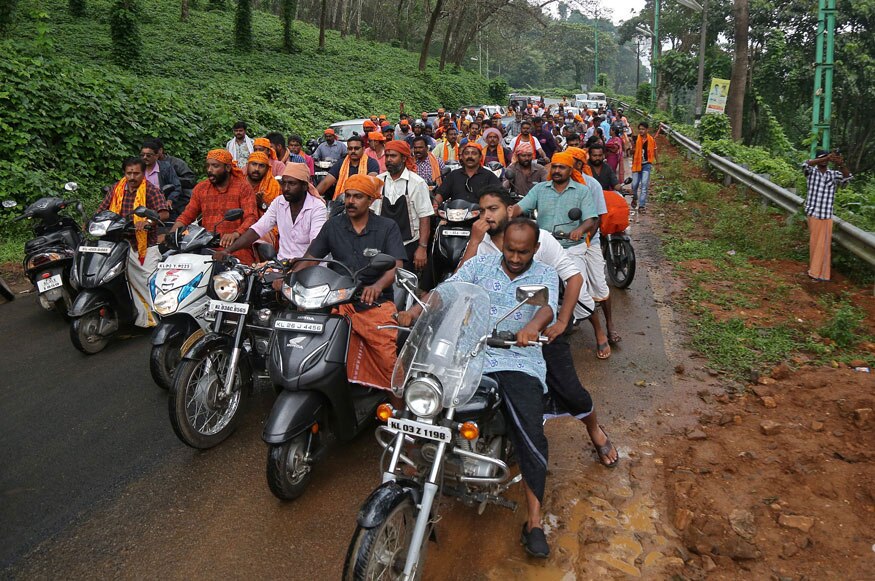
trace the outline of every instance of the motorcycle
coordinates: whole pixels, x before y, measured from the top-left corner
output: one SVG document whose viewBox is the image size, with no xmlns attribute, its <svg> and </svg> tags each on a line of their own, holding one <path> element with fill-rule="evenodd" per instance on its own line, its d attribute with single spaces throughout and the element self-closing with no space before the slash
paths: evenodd
<svg viewBox="0 0 875 581">
<path fill-rule="evenodd" d="M 455 497 L 468 506 L 476 506 L 481 514 L 488 503 L 514 510 L 517 504 L 501 496 L 523 477 L 510 475 L 512 449 L 498 385 L 494 379 L 483 375 L 483 347 L 508 348 L 516 342 L 514 334 L 496 331 L 497 325 L 525 305 L 547 305 L 547 287 L 532 285 L 517 289 L 517 305 L 502 316 L 490 333 L 490 302 L 486 289 L 468 283 L 452 282 L 439 285 L 431 294 L 396 363 L 392 381 L 393 390 L 404 397 L 406 409 L 396 410 L 386 403 L 377 408 L 378 418 L 387 423 L 377 429 L 376 438 L 390 460 L 383 471 L 382 484 L 371 493 L 359 511 L 356 530 L 348 547 L 343 576 L 343 580 L 382 579 L 418 579 L 422 576 L 427 540 L 433 537 L 433 526 L 440 521 L 436 500 L 439 493 Z"/>
<path fill-rule="evenodd" d="M 475 203 L 462 199 L 453 199 L 442 203 L 438 210 L 438 215 L 441 220 L 436 229 L 432 244 L 431 259 L 433 281 L 438 284 L 451 275 L 456 269 L 470 239 L 472 225 L 479 217 L 480 207 Z"/>
<path fill-rule="evenodd" d="M 73 345 L 85 354 L 94 354 L 102 351 L 121 326 L 132 324 L 136 317 L 136 311 L 127 277 L 127 257 L 130 246 L 128 235 L 134 231 L 133 216 L 125 218 L 106 209 L 95 215 L 88 224 L 88 234 L 95 239 L 77 247 L 71 272 L 71 279 L 80 289 L 69 312 L 71 322 L 70 335 Z M 142 206 L 135 209 L 134 215 L 145 218 L 158 216 L 155 212 Z"/>
<path fill-rule="evenodd" d="M 618 289 L 624 289 L 629 287 L 633 281 L 636 269 L 636 259 L 628 225 L 622 231 L 607 234 L 602 233 L 600 238 L 602 251 L 605 261 L 607 277 L 611 284 Z M 632 194 L 621 187 L 616 193 L 623 196 Z M 626 178 L 622 185 L 625 186 L 631 183 L 631 178 Z M 606 191 L 605 196 L 609 195 Z"/>
<path fill-rule="evenodd" d="M 336 162 L 336 160 L 326 159 L 328 160 L 314 160 L 314 185 L 318 185 L 323 179 L 329 175 L 329 171 Z"/>
<path fill-rule="evenodd" d="M 70 276 L 75 250 L 85 239 L 79 224 L 75 219 L 60 214 L 65 208 L 75 207 L 85 223 L 86 219 L 82 203 L 76 200 L 66 200 L 56 197 L 45 197 L 37 200 L 28 206 L 22 214 L 14 219 L 15 221 L 37 219 L 32 228 L 34 237 L 26 242 L 24 247 L 25 253 L 23 264 L 25 274 L 37 290 L 39 303 L 46 311 L 56 311 L 66 318 L 77 292 L 77 288 Z M 65 191 L 74 192 L 79 188 L 75 182 L 68 182 L 65 186 Z M 16 205 L 14 201 L 9 201 L 3 205 L 8 208 Z"/>
<path fill-rule="evenodd" d="M 212 249 L 219 244 L 220 235 L 194 223 L 186 228 L 181 228 L 166 237 L 164 258 L 149 279 L 151 309 L 162 318 L 151 335 L 150 372 L 156 384 L 163 389 L 170 389 L 173 382 L 174 372 L 182 357 L 181 347 L 195 332 L 201 332 L 195 340 L 204 334 L 210 325 L 205 318 L 209 304 L 207 290 L 213 268 Z M 239 220 L 243 214 L 243 209 L 231 209 L 224 216 L 222 222 Z"/>
<path fill-rule="evenodd" d="M 350 383 L 347 379 L 347 349 L 351 327 L 347 317 L 330 313 L 333 307 L 358 300 L 362 286 L 360 276 L 364 271 L 383 272 L 395 267 L 395 259 L 385 254 L 376 254 L 365 269 L 354 272 L 336 260 L 312 260 L 322 264 L 336 265 L 343 273 L 316 265 L 288 275 L 281 288 L 291 307 L 276 318 L 269 353 L 268 369 L 274 386 L 281 391 L 265 424 L 262 439 L 269 445 L 266 474 L 270 490 L 278 499 L 291 500 L 300 496 L 309 484 L 313 467 L 334 440 L 349 441 L 368 426 L 378 405 L 386 401 L 389 392 Z"/>
<path fill-rule="evenodd" d="M 275 320 L 280 307 L 270 283 L 282 277 L 286 265 L 272 261 L 256 266 L 246 266 L 234 258 L 229 258 L 225 263 L 214 263 L 214 274 L 207 290 L 209 302 L 206 318 L 212 323 L 209 333 L 196 333 L 188 338 L 181 348 L 182 358 L 175 371 L 168 401 L 168 411 L 173 431 L 184 444 L 198 449 L 208 449 L 220 444 L 235 430 L 256 379 L 267 376 L 266 358 Z"/>
</svg>

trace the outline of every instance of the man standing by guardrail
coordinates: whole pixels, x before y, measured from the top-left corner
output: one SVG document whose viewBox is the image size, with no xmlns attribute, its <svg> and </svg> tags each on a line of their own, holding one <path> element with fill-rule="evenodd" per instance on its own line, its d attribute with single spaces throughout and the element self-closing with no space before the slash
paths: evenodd
<svg viewBox="0 0 875 581">
<path fill-rule="evenodd" d="M 815 158 L 807 161 L 803 164 L 804 172 L 807 179 L 807 194 L 804 207 L 810 233 L 810 260 L 807 275 L 815 281 L 829 281 L 831 276 L 831 247 L 833 224 L 832 217 L 836 188 L 845 185 L 852 177 L 839 153 L 817 150 Z M 827 167 L 831 161 L 840 169 L 834 171 Z"/>
</svg>

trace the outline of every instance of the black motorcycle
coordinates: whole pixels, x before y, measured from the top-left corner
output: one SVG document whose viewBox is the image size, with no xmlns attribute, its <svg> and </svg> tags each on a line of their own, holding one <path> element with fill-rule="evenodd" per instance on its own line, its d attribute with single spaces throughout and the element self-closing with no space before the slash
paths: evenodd
<svg viewBox="0 0 875 581">
<path fill-rule="evenodd" d="M 602 251 L 606 266 L 606 274 L 608 279 L 615 288 L 624 289 L 630 286 L 634 278 L 636 270 L 636 258 L 628 226 L 624 231 L 610 234 L 602 234 L 600 239 Z M 632 182 L 631 178 L 627 178 L 616 191 L 622 195 L 630 195 L 632 193 L 622 188 Z"/>
<path fill-rule="evenodd" d="M 330 313 L 334 306 L 358 301 L 362 287 L 361 274 L 366 271 L 377 274 L 395 267 L 395 259 L 385 254 L 372 256 L 369 266 L 355 273 L 335 260 L 317 260 L 337 270 L 316 265 L 290 274 L 284 282 L 282 292 L 292 306 L 276 318 L 270 348 L 268 368 L 273 385 L 281 391 L 265 424 L 262 438 L 269 446 L 267 462 L 267 481 L 273 494 L 284 501 L 301 496 L 309 482 L 313 466 L 334 440 L 349 441 L 371 423 L 376 408 L 388 398 L 388 391 L 351 384 L 347 378 L 347 350 L 351 327 L 347 317 Z"/>
<path fill-rule="evenodd" d="M 266 377 L 266 360 L 275 317 L 280 305 L 270 283 L 282 277 L 285 265 L 272 261 L 256 267 L 247 266 L 230 257 L 225 263 L 214 262 L 214 275 L 208 289 L 210 300 L 207 319 L 214 317 L 210 332 L 190 336 L 180 349 L 184 356 L 176 369 L 168 400 L 169 417 L 174 431 L 181 441 L 194 448 L 207 449 L 218 445 L 234 431 L 257 378 Z"/>
<path fill-rule="evenodd" d="M 70 276 L 76 249 L 83 243 L 84 237 L 79 224 L 76 220 L 60 213 L 66 208 L 75 207 L 84 222 L 86 218 L 82 204 L 76 200 L 66 200 L 56 197 L 45 197 L 37 200 L 28 206 L 15 220 L 35 220 L 32 227 L 34 237 L 25 243 L 24 273 L 36 289 L 40 305 L 47 311 L 55 311 L 67 318 L 68 314 L 78 290 Z M 68 182 L 65 186 L 65 191 L 74 192 L 78 187 L 75 182 Z"/>
<path fill-rule="evenodd" d="M 462 199 L 453 199 L 442 203 L 438 210 L 438 215 L 441 220 L 436 229 L 432 246 L 432 271 L 434 284 L 440 283 L 451 275 L 457 268 L 470 238 L 472 225 L 479 218 L 480 208 L 478 204 Z"/>
</svg>

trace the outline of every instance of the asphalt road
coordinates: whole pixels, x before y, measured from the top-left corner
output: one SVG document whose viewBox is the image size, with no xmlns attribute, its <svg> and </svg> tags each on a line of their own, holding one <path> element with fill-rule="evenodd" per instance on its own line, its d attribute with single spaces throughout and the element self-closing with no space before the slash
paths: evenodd
<svg viewBox="0 0 875 581">
<path fill-rule="evenodd" d="M 189 449 L 175 438 L 167 417 L 166 394 L 152 383 L 148 370 L 148 333 L 117 341 L 100 354 L 86 358 L 71 346 L 66 323 L 41 311 L 31 294 L 0 307 L 0 351 L 3 361 L 0 383 L 0 467 L 0 577 L 33 578 L 257 578 L 338 579 L 360 503 L 379 482 L 378 450 L 370 433 L 335 451 L 316 467 L 310 489 L 297 501 L 282 504 L 270 494 L 264 477 L 266 448 L 260 438 L 262 422 L 270 408 L 274 393 L 269 386 L 259 391 L 237 433 L 216 449 L 204 452 Z M 661 401 L 672 398 L 669 324 L 660 308 L 659 274 L 646 266 L 656 260 L 646 248 L 655 244 L 651 234 L 632 228 L 641 259 L 633 288 L 615 293 L 614 310 L 623 341 L 609 361 L 596 361 L 591 329 L 586 325 L 575 336 L 575 362 L 623 454 L 631 447 L 631 435 L 617 431 L 653 411 Z M 490 569 L 475 539 L 451 523 L 465 522 L 473 511 L 450 503 L 441 534 L 446 542 L 434 550 L 431 578 L 452 578 Z M 550 429 L 551 456 L 577 458 L 580 448 L 554 447 L 553 438 L 568 440 L 564 433 L 580 434 L 580 424 L 565 423 Z M 518 514 L 489 512 L 477 521 L 479 531 L 517 527 Z M 490 548 L 515 560 L 520 552 L 509 531 L 507 543 Z M 596 476 L 606 474 L 592 460 L 584 467 Z M 641 378 L 662 389 L 643 389 L 633 384 Z"/>
</svg>

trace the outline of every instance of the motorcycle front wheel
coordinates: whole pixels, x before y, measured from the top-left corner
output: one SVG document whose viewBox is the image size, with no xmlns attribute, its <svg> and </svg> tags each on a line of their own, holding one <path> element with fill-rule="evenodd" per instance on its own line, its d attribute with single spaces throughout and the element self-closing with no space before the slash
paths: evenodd
<svg viewBox="0 0 875 581">
<path fill-rule="evenodd" d="M 372 581 L 385 579 L 390 580 L 398 579 L 402 576 L 413 533 L 416 517 L 416 508 L 412 500 L 408 497 L 392 509 L 381 524 L 371 529 L 358 527 L 351 542 L 344 568 L 343 581 Z M 420 562 L 413 579 L 422 579 L 422 555 L 420 553 Z"/>
<path fill-rule="evenodd" d="M 114 312 L 108 307 L 104 308 L 87 313 L 71 320 L 70 335 L 72 343 L 77 349 L 86 354 L 95 354 L 103 350 L 107 345 L 110 337 L 101 335 L 99 333 L 102 318 L 112 320 L 115 316 Z M 101 318 L 101 311 L 105 313 Z"/>
<path fill-rule="evenodd" d="M 171 424 L 175 433 L 183 443 L 198 449 L 212 448 L 226 439 L 234 430 L 239 422 L 248 394 L 251 377 L 248 361 L 244 354 L 238 361 L 230 394 L 223 396 L 222 392 L 231 357 L 231 348 L 225 344 L 208 352 L 199 359 L 184 359 L 176 369 L 169 395 L 168 407 Z"/>
<path fill-rule="evenodd" d="M 280 445 L 270 445 L 268 452 L 266 476 L 270 490 L 278 498 L 282 500 L 293 500 L 301 496 L 309 484 L 311 477 L 311 466 L 305 462 L 304 457 L 306 453 L 308 440 L 311 436 L 309 431 L 303 433 Z"/>
<path fill-rule="evenodd" d="M 627 240 L 619 239 L 609 241 L 610 246 L 605 253 L 606 273 L 610 282 L 615 288 L 624 289 L 629 287 L 634 277 L 636 269 L 636 261 L 634 249 L 631 243 Z M 610 257 L 613 252 L 613 259 Z"/>
<path fill-rule="evenodd" d="M 165 390 L 169 390 L 173 383 L 175 372 L 181 360 L 181 355 L 180 350 L 184 342 L 185 338 L 181 336 L 177 336 L 162 344 L 158 345 L 153 345 L 150 354 L 150 372 L 155 383 L 161 388 Z"/>
</svg>

